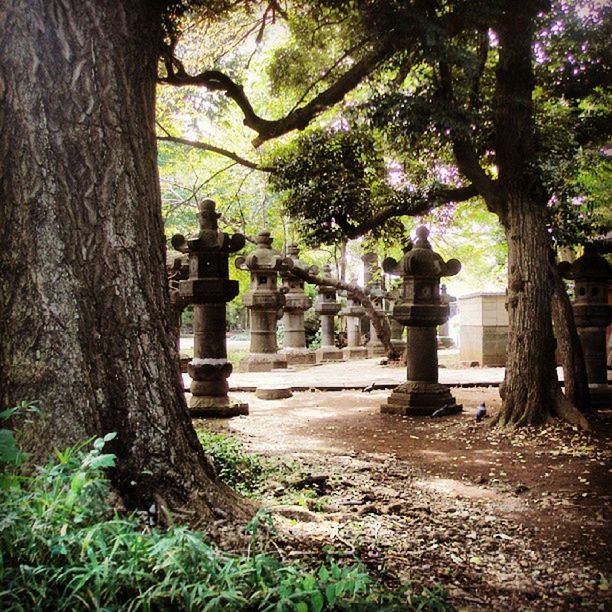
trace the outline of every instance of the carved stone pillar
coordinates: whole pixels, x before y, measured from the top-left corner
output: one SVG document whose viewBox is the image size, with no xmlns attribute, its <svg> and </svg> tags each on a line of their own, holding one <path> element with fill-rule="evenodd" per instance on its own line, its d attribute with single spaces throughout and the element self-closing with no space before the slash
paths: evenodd
<svg viewBox="0 0 612 612">
<path fill-rule="evenodd" d="M 361 303 L 361 301 L 351 294 L 347 292 L 347 303 L 345 307 L 339 314 L 344 317 L 346 321 L 347 341 L 347 346 L 342 350 L 344 359 L 348 360 L 355 359 L 364 359 L 368 356 L 366 348 L 361 345 L 361 319 L 365 314 L 365 310 Z M 355 284 L 358 280 L 354 278 L 350 281 Z"/>
<path fill-rule="evenodd" d="M 282 256 L 270 246 L 273 240 L 269 231 L 265 230 L 256 235 L 256 249 L 247 256 L 236 259 L 236 265 L 239 269 L 251 271 L 251 288 L 243 297 L 243 304 L 250 310 L 250 353 L 240 361 L 239 370 L 245 372 L 260 372 L 287 367 L 287 356 L 278 352 L 276 332 L 277 321 L 282 316 L 285 299 L 284 293 L 277 286 L 278 273 L 289 269 L 292 265 L 292 261 Z"/>
<path fill-rule="evenodd" d="M 447 319 L 443 324 L 438 327 L 438 345 L 445 348 L 450 348 L 454 346 L 454 342 L 450 334 L 449 320 Z M 455 314 L 453 310 L 454 308 L 456 313 L 456 304 L 457 298 L 448 294 L 447 291 L 446 285 L 442 284 L 440 288 L 440 298 L 441 304 L 449 306 L 449 318 Z"/>
<path fill-rule="evenodd" d="M 288 365 L 314 365 L 316 361 L 316 353 L 306 347 L 304 320 L 304 314 L 312 305 L 312 300 L 305 295 L 304 281 L 291 274 L 291 270 L 281 272 L 282 281 L 285 292 L 285 303 L 283 319 L 285 333 L 284 346 L 280 353 L 286 355 Z M 299 258 L 299 247 L 295 244 L 288 246 L 287 257 L 293 261 L 291 269 L 300 268 L 316 275 L 319 269 L 314 266 L 308 267 Z"/>
<path fill-rule="evenodd" d="M 399 262 L 391 258 L 384 259 L 383 266 L 385 272 L 401 276 L 403 281 L 401 298 L 394 306 L 393 317 L 408 327 L 407 346 L 407 381 L 396 388 L 381 409 L 383 413 L 410 415 L 429 415 L 446 405 L 448 414 L 461 411 L 462 407 L 458 405 L 447 387 L 438 383 L 438 368 L 436 327 L 448 320 L 449 306 L 441 304 L 439 291 L 440 277 L 456 275 L 462 265 L 454 258 L 445 263 L 440 256 L 432 250 L 428 237 L 429 232 L 425 226 L 417 228 L 417 239 L 413 247 L 406 251 Z"/>
<path fill-rule="evenodd" d="M 188 299 L 180 295 L 180 280 L 186 280 L 189 276 L 189 260 L 187 256 L 174 251 L 170 251 L 167 256 L 166 270 L 169 287 L 171 314 L 170 326 L 175 336 L 176 349 L 179 356 L 182 373 L 187 373 L 187 366 L 190 359 L 187 355 L 182 354 L 180 348 L 180 337 L 182 314 L 189 303 Z"/>
<path fill-rule="evenodd" d="M 335 317 L 341 309 L 341 305 L 337 300 L 335 288 L 330 286 L 318 286 L 318 296 L 315 303 L 315 311 L 320 314 L 321 326 L 321 347 L 316 351 L 317 361 L 319 363 L 334 361 L 343 361 L 343 355 L 341 350 L 335 346 L 334 329 L 334 321 Z M 332 279 L 331 268 L 327 263 L 323 268 L 323 278 Z"/>
<path fill-rule="evenodd" d="M 386 296 L 387 308 L 387 313 L 389 320 L 391 335 L 390 339 L 392 345 L 398 354 L 402 355 L 406 348 L 406 342 L 403 338 L 404 326 L 399 321 L 392 317 L 393 309 L 394 305 L 399 301 L 401 292 L 399 286 L 395 286 L 394 288 L 387 292 Z"/>
<path fill-rule="evenodd" d="M 383 288 L 380 280 L 372 280 L 367 292 L 378 315 L 385 316 L 384 305 L 385 292 Z M 369 331 L 370 337 L 366 345 L 369 358 L 386 356 L 387 352 L 384 345 L 378 337 L 375 327 L 370 318 L 370 327 Z"/>
<path fill-rule="evenodd" d="M 238 282 L 229 278 L 228 262 L 229 254 L 240 250 L 244 245 L 244 236 L 240 234 L 229 235 L 218 229 L 217 220 L 219 216 L 212 200 L 205 200 L 200 204 L 198 217 L 200 228 L 198 234 L 187 239 L 179 234 L 172 237 L 172 244 L 178 251 L 189 254 L 189 277 L 179 282 L 179 295 L 193 305 L 194 355 L 187 368 L 192 380 L 190 388 L 191 396 L 188 403 L 190 411 L 194 416 L 213 417 L 227 417 L 248 413 L 248 405 L 231 399 L 228 395 L 227 379 L 232 371 L 232 364 L 227 360 L 226 337 L 226 303 L 238 295 Z"/>
</svg>

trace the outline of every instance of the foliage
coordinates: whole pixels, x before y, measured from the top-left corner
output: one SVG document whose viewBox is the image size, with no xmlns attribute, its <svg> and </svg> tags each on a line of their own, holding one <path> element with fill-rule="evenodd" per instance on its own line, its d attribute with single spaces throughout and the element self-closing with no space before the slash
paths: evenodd
<svg viewBox="0 0 612 612">
<path fill-rule="evenodd" d="M 364 128 L 346 126 L 312 131 L 301 136 L 277 155 L 274 161 L 276 171 L 271 178 L 271 188 L 285 193 L 284 203 L 285 211 L 294 221 L 307 245 L 313 247 L 323 244 L 334 244 L 346 239 L 346 230 L 365 222 L 378 210 L 386 206 L 393 192 L 387 181 L 387 167 L 371 133 Z M 382 230 L 378 228 L 375 233 L 379 235 Z"/>
<path fill-rule="evenodd" d="M 235 438 L 221 433 L 216 433 L 203 429 L 198 429 L 198 437 L 206 453 L 212 458 L 218 474 L 223 482 L 244 494 L 253 493 L 262 483 L 266 475 L 266 466 L 261 458 L 255 455 L 246 453 L 241 442 Z"/>
<path fill-rule="evenodd" d="M 299 610 L 360 610 L 449 609 L 443 594 L 427 592 L 420 596 L 410 595 L 410 606 L 406 606 L 404 593 L 384 591 L 359 565 L 344 566 L 332 561 L 311 569 L 259 553 L 237 556 L 221 551 L 202 534 L 181 526 L 174 526 L 167 531 L 145 524 L 138 513 L 121 516 L 109 506 L 110 485 L 103 471 L 114 464 L 114 456 L 103 452 L 105 443 L 113 438 L 113 433 L 55 453 L 53 461 L 29 474 L 20 470 L 14 438 L 1 440 L 13 453 L 3 449 L 0 476 L 0 605 L 3 610 L 61 610 L 84 609 L 124 610 Z M 269 517 L 258 515 L 247 527 L 253 545 L 256 541 L 258 529 Z"/>
</svg>

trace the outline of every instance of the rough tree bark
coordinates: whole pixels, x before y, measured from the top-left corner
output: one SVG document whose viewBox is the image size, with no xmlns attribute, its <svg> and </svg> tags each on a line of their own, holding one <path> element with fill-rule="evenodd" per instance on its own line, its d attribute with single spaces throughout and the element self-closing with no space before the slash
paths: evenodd
<svg viewBox="0 0 612 612">
<path fill-rule="evenodd" d="M 7 0 L 0 10 L 0 160 L 3 170 L 0 180 L 0 405 L 4 408 L 25 400 L 39 400 L 47 413 L 43 421 L 23 425 L 22 442 L 41 460 L 54 447 L 64 447 L 88 437 L 115 431 L 119 434 L 110 449 L 119 457 L 112 481 L 129 506 L 141 506 L 156 498 L 175 508 L 190 504 L 204 520 L 246 513 L 235 493 L 219 483 L 199 444 L 186 409 L 176 351 L 170 331 L 164 241 L 157 170 L 154 125 L 157 56 L 161 34 L 161 3 L 148 0 L 92 2 L 76 0 Z"/>
<path fill-rule="evenodd" d="M 575 324 L 572 306 L 564 283 L 553 262 L 551 266 L 554 293 L 552 301 L 554 332 L 560 356 L 564 374 L 564 392 L 566 399 L 583 412 L 590 409 L 590 396 L 586 369 L 582 347 Z"/>
<path fill-rule="evenodd" d="M 532 44 L 536 15 L 538 3 L 524 3 L 519 0 L 506 0 L 498 25 L 500 44 L 497 70 L 495 123 L 496 131 L 496 159 L 499 170 L 499 185 L 487 202 L 490 208 L 498 212 L 505 230 L 508 247 L 508 299 L 509 333 L 505 382 L 502 388 L 503 405 L 496 420 L 499 424 L 526 425 L 543 423 L 549 416 L 556 415 L 588 428 L 588 423 L 573 405 L 563 396 L 556 376 L 551 302 L 554 289 L 550 265 L 550 244 L 545 215 L 547 197 L 534 170 L 536 166 L 532 95 L 535 83 L 532 62 Z"/>
</svg>

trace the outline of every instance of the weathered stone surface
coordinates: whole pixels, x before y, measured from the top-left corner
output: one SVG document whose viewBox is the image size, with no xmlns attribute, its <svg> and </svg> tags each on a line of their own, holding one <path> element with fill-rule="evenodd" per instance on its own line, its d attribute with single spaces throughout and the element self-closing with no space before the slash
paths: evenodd
<svg viewBox="0 0 612 612">
<path fill-rule="evenodd" d="M 462 411 L 462 406 L 457 404 L 448 387 L 438 383 L 416 382 L 407 382 L 397 387 L 388 398 L 386 404 L 381 405 L 381 412 L 391 414 L 422 416 L 428 416 L 440 408 L 447 406 L 447 414 L 454 414 Z"/>
<path fill-rule="evenodd" d="M 612 405 L 612 393 L 607 378 L 607 357 L 606 334 L 607 325 L 612 321 L 612 306 L 608 304 L 608 284 L 612 275 L 612 267 L 607 260 L 597 253 L 593 245 L 585 245 L 585 253 L 573 263 L 561 262 L 558 267 L 562 276 L 575 281 L 575 298 L 573 304 L 574 317 L 583 350 L 588 379 L 592 405 L 597 408 Z"/>
<path fill-rule="evenodd" d="M 312 305 L 312 300 L 305 295 L 305 282 L 291 273 L 292 269 L 299 268 L 315 275 L 319 269 L 315 266 L 308 266 L 299 259 L 299 248 L 295 243 L 288 247 L 287 254 L 292 263 L 291 268 L 280 273 L 282 278 L 283 288 L 285 292 L 285 302 L 283 320 L 285 333 L 284 338 L 284 346 L 281 352 L 286 355 L 288 365 L 312 365 L 316 363 L 316 354 L 306 347 L 304 320 L 304 314 Z"/>
<path fill-rule="evenodd" d="M 187 370 L 192 379 L 188 404 L 192 416 L 225 417 L 248 413 L 248 405 L 229 398 L 227 379 L 232 371 L 232 364 L 227 360 L 226 337 L 226 303 L 238 294 L 238 282 L 229 278 L 228 255 L 244 247 L 244 237 L 240 234 L 228 235 L 218 229 L 217 220 L 219 216 L 212 200 L 205 200 L 199 204 L 199 233 L 187 239 L 181 235 L 174 235 L 171 242 L 177 250 L 189 255 L 189 277 L 178 282 L 178 293 L 181 300 L 193 304 L 194 357 L 187 365 Z"/>
<path fill-rule="evenodd" d="M 256 390 L 256 394 L 257 398 L 265 400 L 273 400 L 289 398 L 293 395 L 291 388 L 289 387 L 275 386 L 277 387 L 258 387 Z"/>
<path fill-rule="evenodd" d="M 342 351 L 335 346 L 334 327 L 334 319 L 341 309 L 341 304 L 337 301 L 336 290 L 333 286 L 318 286 L 318 296 L 315 303 L 315 311 L 320 314 L 321 326 L 321 346 L 316 352 L 316 358 L 318 363 L 322 363 L 330 361 L 343 361 L 343 356 Z M 331 268 L 327 263 L 323 268 L 323 278 L 332 279 Z"/>
<path fill-rule="evenodd" d="M 391 258 L 384 259 L 383 268 L 386 272 L 400 275 L 403 279 L 401 297 L 393 307 L 393 317 L 408 327 L 407 344 L 407 382 L 397 387 L 388 399 L 387 403 L 381 406 L 381 412 L 408 415 L 429 415 L 446 405 L 448 413 L 458 412 L 463 408 L 457 405 L 448 388 L 438 383 L 438 367 L 436 327 L 447 320 L 449 313 L 448 304 L 441 304 L 439 288 L 440 277 L 457 274 L 461 266 L 457 260 L 443 261 L 441 257 L 433 251 L 428 240 L 428 230 L 423 225 L 417 229 L 417 239 L 414 245 L 409 244 L 399 263 Z"/>
<path fill-rule="evenodd" d="M 287 356 L 280 353 L 251 353 L 240 360 L 238 369 L 242 372 L 268 372 L 275 369 L 287 369 Z"/>
<path fill-rule="evenodd" d="M 459 300 L 460 329 L 459 334 L 459 359 L 465 365 L 476 362 L 483 367 L 494 367 L 505 366 L 508 330 L 508 316 L 506 308 L 506 297 L 504 293 L 479 292 L 462 296 Z"/>
<path fill-rule="evenodd" d="M 255 250 L 247 256 L 236 259 L 236 265 L 239 269 L 251 271 L 251 288 L 243 297 L 243 304 L 250 310 L 250 326 L 251 336 L 250 353 L 240 361 L 239 370 L 245 372 L 268 371 L 277 368 L 287 368 L 287 357 L 278 353 L 276 330 L 277 320 L 282 316 L 285 303 L 285 294 L 277 288 L 278 272 L 289 270 L 293 264 L 292 260 L 284 257 L 271 247 L 273 241 L 269 231 L 265 230 L 257 234 L 256 241 L 257 245 Z"/>
</svg>

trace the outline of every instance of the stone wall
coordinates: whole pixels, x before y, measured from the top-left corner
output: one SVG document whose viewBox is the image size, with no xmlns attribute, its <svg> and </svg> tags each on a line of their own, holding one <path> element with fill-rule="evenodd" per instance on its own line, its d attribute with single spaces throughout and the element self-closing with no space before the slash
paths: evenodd
<svg viewBox="0 0 612 612">
<path fill-rule="evenodd" d="M 493 366 L 505 366 L 508 328 L 508 317 L 505 305 L 506 297 L 504 293 L 474 293 L 459 298 L 459 317 L 460 322 L 459 343 L 459 357 L 462 364 L 471 365 L 477 363 L 480 367 Z"/>
</svg>

